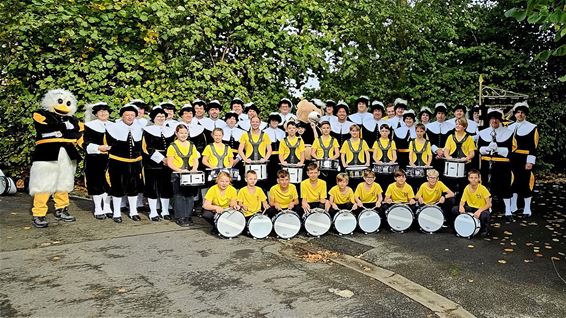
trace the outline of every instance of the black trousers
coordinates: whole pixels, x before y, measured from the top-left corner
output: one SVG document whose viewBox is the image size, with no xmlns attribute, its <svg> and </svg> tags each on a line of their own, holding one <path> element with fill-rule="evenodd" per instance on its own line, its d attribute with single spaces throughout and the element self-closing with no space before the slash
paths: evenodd
<svg viewBox="0 0 566 318">
<path fill-rule="evenodd" d="M 85 174 L 87 190 L 89 195 L 100 195 L 104 193 L 108 193 L 110 190 L 110 186 L 108 183 L 106 172 L 108 167 L 108 155 L 98 154 L 87 154 L 85 161 Z"/>
<path fill-rule="evenodd" d="M 194 197 L 197 193 L 199 188 L 195 187 L 180 186 L 180 178 L 179 174 L 171 174 L 170 178 L 173 192 L 174 196 L 174 214 L 177 219 L 184 219 L 189 218 L 192 216 L 194 208 Z"/>
<path fill-rule="evenodd" d="M 121 197 L 125 195 L 130 196 L 136 196 L 143 191 L 143 182 L 141 176 L 142 169 L 141 166 L 141 162 L 126 163 L 115 160 L 109 160 L 108 169 L 110 177 L 110 195 L 116 197 Z"/>
<path fill-rule="evenodd" d="M 154 199 L 161 198 L 171 198 L 173 194 L 172 188 L 171 175 L 171 171 L 168 167 L 154 168 L 147 168 L 147 166 L 144 170 L 145 183 L 144 186 L 144 195 L 148 198 Z"/>
<path fill-rule="evenodd" d="M 267 215 L 271 218 L 275 216 L 277 214 L 283 210 L 280 210 L 279 210 L 272 206 L 271 207 L 267 209 L 266 214 Z M 298 214 L 301 218 L 303 214 L 303 210 L 299 205 L 295 205 L 291 210 Z M 282 209 L 284 210 L 286 209 Z"/>
<path fill-rule="evenodd" d="M 480 215 L 479 219 L 481 224 L 480 233 L 488 230 L 490 218 L 490 214 L 489 211 L 483 211 Z M 452 208 L 453 220 L 460 214 L 458 205 L 457 205 Z M 477 208 L 473 208 L 467 205 L 467 204 L 464 206 L 466 214 L 467 213 L 475 213 L 477 210 Z M 453 226 L 454 222 L 452 222 Z"/>
</svg>

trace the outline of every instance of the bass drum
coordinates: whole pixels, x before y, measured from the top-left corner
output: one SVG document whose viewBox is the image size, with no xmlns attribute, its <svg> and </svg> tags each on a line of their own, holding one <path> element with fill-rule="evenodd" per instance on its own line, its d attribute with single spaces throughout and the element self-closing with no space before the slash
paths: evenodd
<svg viewBox="0 0 566 318">
<path fill-rule="evenodd" d="M 276 214 L 273 218 L 273 228 L 278 237 L 282 239 L 291 239 L 299 233 L 301 226 L 301 222 L 300 218 L 297 213 L 291 210 L 284 210 Z"/>
<path fill-rule="evenodd" d="M 329 214 L 323 209 L 317 208 L 313 208 L 309 213 L 305 213 L 303 217 L 303 221 L 305 229 L 309 235 L 319 237 L 327 233 L 332 225 L 332 221 Z"/>
<path fill-rule="evenodd" d="M 236 237 L 242 233 L 246 227 L 246 223 L 245 216 L 239 211 L 231 209 L 228 209 L 220 213 L 216 213 L 214 220 L 216 228 L 220 236 L 230 239 Z"/>
<path fill-rule="evenodd" d="M 263 239 L 267 237 L 271 233 L 273 226 L 271 219 L 267 216 L 260 213 L 258 213 L 249 218 L 247 223 L 248 233 L 255 239 Z"/>
</svg>

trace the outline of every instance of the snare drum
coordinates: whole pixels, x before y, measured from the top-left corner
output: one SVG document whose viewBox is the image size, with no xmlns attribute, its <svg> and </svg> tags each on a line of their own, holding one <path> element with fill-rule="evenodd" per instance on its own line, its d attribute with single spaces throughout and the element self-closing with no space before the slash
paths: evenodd
<svg viewBox="0 0 566 318">
<path fill-rule="evenodd" d="M 417 220 L 421 230 L 424 232 L 431 234 L 437 231 L 441 228 L 445 221 L 443 212 L 441 208 L 435 205 L 425 205 L 418 209 L 417 214 Z"/>
<path fill-rule="evenodd" d="M 262 239 L 267 237 L 271 233 L 273 226 L 271 219 L 267 216 L 261 213 L 257 213 L 249 218 L 247 223 L 248 233 L 255 239 Z"/>
<path fill-rule="evenodd" d="M 370 233 L 377 232 L 381 224 L 381 218 L 375 210 L 371 209 L 364 209 L 358 216 L 357 220 L 360 230 L 367 234 Z"/>
<path fill-rule="evenodd" d="M 393 175 L 395 171 L 399 169 L 399 164 L 397 163 L 385 163 L 377 164 L 379 163 L 374 163 L 373 169 L 376 174 L 383 175 Z"/>
<path fill-rule="evenodd" d="M 241 180 L 239 170 L 235 168 L 217 168 L 213 169 L 206 169 L 208 174 L 207 181 L 210 182 L 215 181 L 218 174 L 222 171 L 227 172 L 230 176 L 233 182 L 234 181 L 239 181 Z"/>
<path fill-rule="evenodd" d="M 446 159 L 445 164 L 444 171 L 444 175 L 445 177 L 456 178 L 464 178 L 465 176 L 465 167 L 466 161 L 461 159 Z"/>
<path fill-rule="evenodd" d="M 308 234 L 318 237 L 327 233 L 332 225 L 332 221 L 329 214 L 323 209 L 318 208 L 310 209 L 310 212 L 304 214 L 303 219 L 304 227 Z"/>
<path fill-rule="evenodd" d="M 17 188 L 13 179 L 9 177 L 3 175 L 1 176 L 0 177 L 0 195 L 11 195 L 16 193 L 17 192 Z"/>
<path fill-rule="evenodd" d="M 273 217 L 273 228 L 278 237 L 284 239 L 289 239 L 295 236 L 299 233 L 301 226 L 301 222 L 300 218 L 297 213 L 291 210 L 287 209 L 280 212 Z"/>
<path fill-rule="evenodd" d="M 345 235 L 353 233 L 357 226 L 357 220 L 353 213 L 349 210 L 339 210 L 335 215 L 333 221 L 334 227 L 339 235 Z"/>
<path fill-rule="evenodd" d="M 410 228 L 414 220 L 414 215 L 410 207 L 404 204 L 395 204 L 386 210 L 386 218 L 389 225 L 392 231 L 397 232 L 404 232 Z"/>
<path fill-rule="evenodd" d="M 455 230 L 458 236 L 466 238 L 471 238 L 477 234 L 480 230 L 481 224 L 480 220 L 474 217 L 472 213 L 464 213 L 458 215 L 455 220 L 454 225 Z"/>
<path fill-rule="evenodd" d="M 322 171 L 339 171 L 339 164 L 338 160 L 326 159 L 321 159 L 317 160 L 319 168 Z"/>
<path fill-rule="evenodd" d="M 200 171 L 196 171 L 194 172 L 180 173 L 180 186 L 201 186 L 205 185 L 205 176 L 204 172 Z"/>
<path fill-rule="evenodd" d="M 281 164 L 283 170 L 287 170 L 289 173 L 289 181 L 294 184 L 300 184 L 303 178 L 303 169 L 304 165 L 294 164 L 287 164 L 285 165 Z"/>
<path fill-rule="evenodd" d="M 428 169 L 432 169 L 432 167 L 430 166 L 407 166 L 405 171 L 406 173 L 407 178 L 426 178 L 427 174 L 426 173 Z"/>
<path fill-rule="evenodd" d="M 230 239 L 239 235 L 242 233 L 246 226 L 246 221 L 244 215 L 239 211 L 231 209 L 228 209 L 220 213 L 216 213 L 214 219 L 215 225 L 218 232 L 220 236 Z"/>
<path fill-rule="evenodd" d="M 244 164 L 245 170 L 245 172 L 252 170 L 256 172 L 257 176 L 257 180 L 266 180 L 267 178 L 267 162 L 255 161 L 251 161 L 250 163 L 246 163 Z"/>
<path fill-rule="evenodd" d="M 368 169 L 368 167 L 364 165 L 352 165 L 354 166 L 350 166 L 346 167 L 346 172 L 348 175 L 350 179 L 363 179 L 363 174 L 364 170 Z"/>
</svg>

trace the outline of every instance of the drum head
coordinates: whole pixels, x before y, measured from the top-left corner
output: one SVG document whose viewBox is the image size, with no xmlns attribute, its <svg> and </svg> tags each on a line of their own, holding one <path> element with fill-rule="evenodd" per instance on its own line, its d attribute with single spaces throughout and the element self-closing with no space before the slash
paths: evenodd
<svg viewBox="0 0 566 318">
<path fill-rule="evenodd" d="M 381 224 L 381 219 L 379 215 L 376 211 L 370 209 L 366 209 L 361 212 L 358 216 L 358 223 L 359 227 L 363 232 L 368 233 L 372 233 L 378 231 Z"/>
<path fill-rule="evenodd" d="M 294 213 L 284 213 L 282 212 L 276 215 L 274 219 L 273 226 L 275 232 L 279 238 L 288 239 L 293 237 L 299 233 L 301 226 L 301 221 L 298 216 Z"/>
<path fill-rule="evenodd" d="M 339 234 L 350 234 L 354 231 L 357 226 L 357 222 L 356 218 L 350 211 L 346 210 L 342 210 L 337 213 L 334 218 L 334 227 Z"/>
<path fill-rule="evenodd" d="M 231 210 L 222 213 L 215 218 L 215 223 L 218 231 L 220 235 L 224 237 L 229 238 L 235 237 L 242 233 L 245 228 L 246 222 L 244 215 L 238 211 Z"/>
<path fill-rule="evenodd" d="M 479 230 L 479 221 L 469 214 L 465 213 L 466 214 L 461 214 L 457 216 L 454 223 L 454 227 L 457 234 L 462 237 L 469 238 L 475 235 Z"/>
<path fill-rule="evenodd" d="M 420 227 L 423 232 L 433 233 L 439 230 L 442 226 L 444 222 L 444 216 L 442 211 L 439 207 L 435 206 L 423 206 L 418 212 L 417 220 Z"/>
<path fill-rule="evenodd" d="M 313 236 L 320 236 L 326 234 L 329 230 L 331 226 L 331 221 L 330 217 L 327 213 L 321 212 L 310 212 L 306 217 L 304 222 L 304 226 L 307 233 Z"/>
<path fill-rule="evenodd" d="M 261 214 L 256 214 L 250 218 L 248 222 L 248 231 L 253 238 L 262 239 L 268 236 L 271 232 L 273 228 L 273 225 L 270 218 L 265 215 Z"/>
<path fill-rule="evenodd" d="M 413 222 L 414 218 L 413 214 L 411 210 L 408 206 L 404 205 L 394 205 L 387 210 L 387 221 L 392 230 L 399 232 L 405 231 L 410 228 Z"/>
</svg>

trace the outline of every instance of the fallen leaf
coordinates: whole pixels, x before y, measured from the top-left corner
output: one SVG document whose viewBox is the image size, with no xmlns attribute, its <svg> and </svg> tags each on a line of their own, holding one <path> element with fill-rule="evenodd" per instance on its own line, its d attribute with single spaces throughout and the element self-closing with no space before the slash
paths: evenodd
<svg viewBox="0 0 566 318">
<path fill-rule="evenodd" d="M 58 241 L 53 241 L 52 244 L 59 244 L 62 242 Z"/>
<path fill-rule="evenodd" d="M 498 262 L 502 264 L 506 264 L 508 262 L 505 260 L 498 260 Z"/>
<path fill-rule="evenodd" d="M 9 236 L 8 235 L 7 239 L 11 239 L 13 237 Z"/>
<path fill-rule="evenodd" d="M 472 279 L 468 279 L 468 282 L 471 283 L 475 280 Z"/>
<path fill-rule="evenodd" d="M 466 247 L 470 248 L 474 248 L 476 246 L 472 245 L 469 245 Z"/>
<path fill-rule="evenodd" d="M 341 297 L 346 298 L 350 298 L 355 294 L 351 291 L 346 289 L 347 290 L 342 290 L 331 288 L 332 289 L 328 289 L 328 291 L 333 293 Z"/>
<path fill-rule="evenodd" d="M 529 242 L 528 242 L 524 245 L 528 246 L 532 246 L 534 244 Z"/>
<path fill-rule="evenodd" d="M 46 243 L 41 243 L 40 246 L 44 247 L 49 246 L 52 244 L 49 242 L 44 242 Z"/>
<path fill-rule="evenodd" d="M 27 226 L 23 228 L 25 229 L 23 230 L 28 230 L 32 228 L 28 226 Z"/>
<path fill-rule="evenodd" d="M 552 249 L 552 246 L 545 246 L 546 249 Z"/>
<path fill-rule="evenodd" d="M 11 212 L 11 215 L 17 215 L 17 213 L 13 212 Z"/>
<path fill-rule="evenodd" d="M 57 256 L 55 256 L 51 259 L 54 260 L 58 260 L 61 258 Z"/>
<path fill-rule="evenodd" d="M 559 239 L 555 238 L 551 240 L 555 241 L 553 242 L 559 242 Z"/>
<path fill-rule="evenodd" d="M 524 260 L 525 263 L 529 263 L 533 262 L 533 260 L 525 259 Z"/>
<path fill-rule="evenodd" d="M 516 246 L 518 244 L 514 242 L 509 243 L 513 246 Z"/>
<path fill-rule="evenodd" d="M 507 235 L 512 235 L 512 232 L 506 231 L 504 231 L 504 234 Z"/>
<path fill-rule="evenodd" d="M 506 252 L 511 252 L 515 251 L 511 248 L 507 248 L 503 250 Z"/>
<path fill-rule="evenodd" d="M 116 291 L 119 293 L 125 293 L 126 292 L 126 288 L 120 288 Z"/>
<path fill-rule="evenodd" d="M 366 271 L 371 271 L 371 268 L 367 267 L 363 267 L 363 270 Z"/>
<path fill-rule="evenodd" d="M 543 255 L 543 254 L 538 253 L 536 254 L 535 255 L 535 256 L 540 257 L 544 256 Z"/>
<path fill-rule="evenodd" d="M 553 260 L 560 261 L 560 258 L 558 257 L 554 257 L 554 256 L 550 258 Z"/>
</svg>

